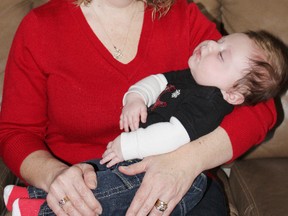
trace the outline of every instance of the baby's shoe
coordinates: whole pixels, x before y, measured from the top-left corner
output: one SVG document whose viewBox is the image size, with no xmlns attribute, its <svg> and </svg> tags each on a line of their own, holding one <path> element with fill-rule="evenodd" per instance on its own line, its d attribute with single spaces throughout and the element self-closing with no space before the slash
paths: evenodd
<svg viewBox="0 0 288 216">
<path fill-rule="evenodd" d="M 7 185 L 4 189 L 4 193 L 3 195 L 5 204 L 8 211 L 10 211 L 12 210 L 12 206 L 15 200 L 19 198 L 29 198 L 29 194 L 27 189 L 26 187 L 22 187 L 13 185 Z"/>
<path fill-rule="evenodd" d="M 12 207 L 12 216 L 38 216 L 39 211 L 41 206 L 45 201 L 45 199 L 35 199 L 23 198 L 19 198 L 15 200 Z"/>
</svg>

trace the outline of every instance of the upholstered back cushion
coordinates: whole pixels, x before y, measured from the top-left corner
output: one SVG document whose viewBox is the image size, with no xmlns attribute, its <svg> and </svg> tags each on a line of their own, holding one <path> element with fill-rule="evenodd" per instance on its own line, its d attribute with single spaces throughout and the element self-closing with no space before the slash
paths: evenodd
<svg viewBox="0 0 288 216">
<path fill-rule="evenodd" d="M 213 21 L 217 20 L 219 22 L 223 22 L 225 30 L 229 33 L 237 32 L 241 32 L 249 30 L 265 29 L 277 35 L 281 38 L 288 44 L 288 25 L 286 21 L 288 17 L 287 12 L 288 5 L 288 1 L 278 0 L 273 1 L 253 0 L 243 0 L 239 1 L 223 0 L 217 0 L 213 1 L 209 0 L 194 0 L 200 7 L 204 13 L 208 13 L 208 17 L 212 17 Z"/>
</svg>

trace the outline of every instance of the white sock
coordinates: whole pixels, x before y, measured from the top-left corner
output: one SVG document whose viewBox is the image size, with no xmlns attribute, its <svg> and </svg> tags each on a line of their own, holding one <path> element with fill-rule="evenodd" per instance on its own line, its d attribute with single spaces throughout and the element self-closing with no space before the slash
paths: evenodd
<svg viewBox="0 0 288 216">
<path fill-rule="evenodd" d="M 21 214 L 19 206 L 19 198 L 14 201 L 12 209 L 13 209 L 12 212 L 12 216 L 21 216 Z"/>
<path fill-rule="evenodd" d="M 7 207 L 8 200 L 10 196 L 12 190 L 14 186 L 15 185 L 7 185 L 4 189 L 3 198 L 4 196 L 4 202 Z"/>
</svg>

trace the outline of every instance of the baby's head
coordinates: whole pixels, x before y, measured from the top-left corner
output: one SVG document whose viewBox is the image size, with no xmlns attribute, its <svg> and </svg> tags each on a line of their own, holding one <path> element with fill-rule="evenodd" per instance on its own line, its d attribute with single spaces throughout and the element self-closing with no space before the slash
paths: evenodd
<svg viewBox="0 0 288 216">
<path fill-rule="evenodd" d="M 188 63 L 192 74 L 196 82 L 201 85 L 212 86 L 218 87 L 221 91 L 225 100 L 230 103 L 236 105 L 241 104 L 252 105 L 276 96 L 284 88 L 288 75 L 288 59 L 287 48 L 283 42 L 276 37 L 265 31 L 258 31 L 256 32 L 250 31 L 248 32 L 231 34 L 222 38 L 218 41 L 204 41 L 196 48 Z"/>
<path fill-rule="evenodd" d="M 286 45 L 279 39 L 273 35 L 265 31 L 258 31 L 256 32 L 250 31 L 245 33 L 255 44 L 255 51 L 249 59 L 249 67 L 244 70 L 244 77 L 238 80 L 234 84 L 233 89 L 243 94 L 245 99 L 244 103 L 247 104 L 253 105 L 261 101 L 264 101 L 276 96 L 279 92 L 285 88 L 287 84 L 288 72 L 288 49 Z"/>
</svg>

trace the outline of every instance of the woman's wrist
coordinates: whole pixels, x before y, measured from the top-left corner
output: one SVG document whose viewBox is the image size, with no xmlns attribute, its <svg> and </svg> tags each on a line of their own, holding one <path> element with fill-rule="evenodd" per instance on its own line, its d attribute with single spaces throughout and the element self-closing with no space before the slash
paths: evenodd
<svg viewBox="0 0 288 216">
<path fill-rule="evenodd" d="M 140 93 L 136 92 L 129 92 L 127 93 L 126 93 L 123 101 L 124 101 L 123 105 L 127 105 L 126 104 L 131 102 L 138 101 L 136 100 L 143 101 L 146 105 L 145 99 Z"/>
<path fill-rule="evenodd" d="M 21 167 L 20 168 L 20 172 L 23 179 L 29 184 L 42 189 L 47 192 L 48 192 L 51 184 L 58 175 L 64 170 L 68 168 L 69 167 L 65 164 L 61 162 L 52 156 L 49 152 L 40 150 L 32 153 L 28 156 L 25 159 L 22 163 Z"/>
<path fill-rule="evenodd" d="M 51 185 L 56 178 L 58 176 L 62 173 L 69 168 L 69 166 L 65 164 L 54 158 L 51 158 L 50 161 L 51 162 L 47 161 L 46 168 L 46 178 L 42 178 L 40 182 L 42 182 L 42 185 L 39 185 L 40 187 L 41 188 L 47 192 L 49 191 Z"/>
</svg>

